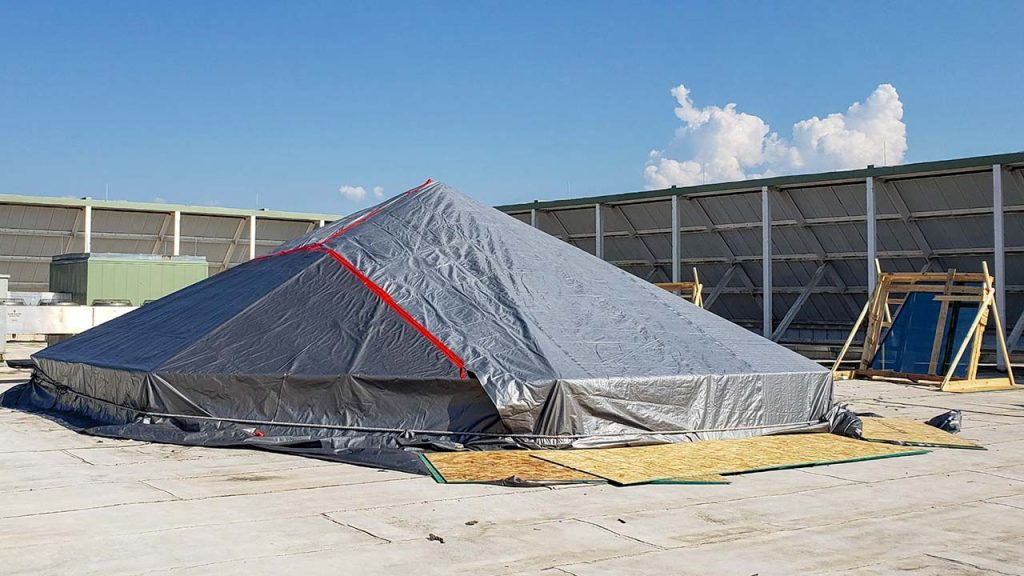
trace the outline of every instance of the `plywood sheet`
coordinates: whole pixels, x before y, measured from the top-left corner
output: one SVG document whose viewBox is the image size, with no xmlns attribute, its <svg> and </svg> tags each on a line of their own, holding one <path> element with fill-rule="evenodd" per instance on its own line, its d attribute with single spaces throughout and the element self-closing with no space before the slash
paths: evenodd
<svg viewBox="0 0 1024 576">
<path fill-rule="evenodd" d="M 957 448 L 984 449 L 980 445 L 922 422 L 904 419 L 869 417 L 861 417 L 863 425 L 863 439 L 875 442 L 881 442 L 911 446 L 948 447 Z"/>
<path fill-rule="evenodd" d="M 589 473 L 621 485 L 723 474 L 733 474 L 763 470 L 806 466 L 917 454 L 925 452 L 906 447 L 861 441 L 830 434 L 792 434 L 784 435 L 624 448 L 562 451 L 540 451 L 532 453 L 534 457 Z"/>
<path fill-rule="evenodd" d="M 496 482 L 514 477 L 525 482 L 605 482 L 602 478 L 557 464 L 531 457 L 533 451 L 516 450 L 512 451 L 479 451 L 430 453 L 423 456 L 432 469 L 437 480 L 450 483 L 473 482 Z"/>
</svg>

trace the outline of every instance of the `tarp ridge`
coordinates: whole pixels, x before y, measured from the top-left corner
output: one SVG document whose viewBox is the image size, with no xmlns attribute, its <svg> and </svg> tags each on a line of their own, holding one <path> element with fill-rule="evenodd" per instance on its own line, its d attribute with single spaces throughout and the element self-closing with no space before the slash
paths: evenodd
<svg viewBox="0 0 1024 576">
<path fill-rule="evenodd" d="M 460 378 L 467 379 L 467 373 L 464 362 L 461 358 L 417 320 L 399 304 L 394 299 L 389 293 L 360 271 L 353 263 L 336 251 L 328 247 L 321 245 L 316 249 L 326 252 L 337 262 L 358 278 L 361 282 L 402 318 L 407 323 L 445 355 L 458 369 Z"/>
</svg>

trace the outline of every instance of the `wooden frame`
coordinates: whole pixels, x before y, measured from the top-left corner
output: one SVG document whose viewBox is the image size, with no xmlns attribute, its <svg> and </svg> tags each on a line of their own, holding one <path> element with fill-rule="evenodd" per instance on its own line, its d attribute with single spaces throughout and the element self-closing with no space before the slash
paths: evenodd
<svg viewBox="0 0 1024 576">
<path fill-rule="evenodd" d="M 699 307 L 704 308 L 702 295 L 704 287 L 699 278 L 697 268 L 692 268 L 693 276 L 693 282 L 682 282 L 656 283 L 656 286 L 660 287 L 688 300 Z"/>
<path fill-rule="evenodd" d="M 1004 332 L 995 299 L 994 282 L 986 262 L 982 262 L 983 273 L 959 273 L 954 268 L 945 273 L 883 273 L 876 259 L 877 282 L 874 292 L 857 319 L 832 368 L 833 376 L 837 378 L 847 374 L 852 378 L 908 380 L 912 383 L 938 386 L 940 390 L 950 392 L 963 392 L 1014 388 L 1015 384 Z M 871 368 L 871 364 L 881 346 L 882 340 L 893 322 L 893 304 L 897 310 L 911 293 L 932 293 L 941 304 L 932 341 L 932 346 L 927 373 L 901 373 Z M 977 303 L 977 311 L 963 340 L 944 373 L 939 373 L 939 359 L 950 306 L 954 302 Z M 984 332 L 990 318 L 994 320 L 997 337 L 997 352 L 1006 361 L 1007 377 L 978 379 L 977 374 Z M 865 319 L 867 323 L 858 367 L 851 371 L 840 371 L 840 366 Z M 964 355 L 968 354 L 966 377 L 953 376 Z"/>
</svg>

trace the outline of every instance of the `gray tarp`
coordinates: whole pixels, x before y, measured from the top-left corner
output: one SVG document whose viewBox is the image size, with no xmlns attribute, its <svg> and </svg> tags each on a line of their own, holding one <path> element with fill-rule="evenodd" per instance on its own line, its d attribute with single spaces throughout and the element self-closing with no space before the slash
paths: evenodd
<svg viewBox="0 0 1024 576">
<path fill-rule="evenodd" d="M 35 354 L 38 368 L 30 385 L 6 393 L 4 404 L 55 409 L 88 417 L 88 432 L 190 444 L 245 444 L 412 470 L 419 464 L 399 452 L 403 447 L 448 445 L 557 446 L 740 436 L 803 427 L 820 420 L 832 402 L 831 374 L 811 361 L 439 183 L 429 183 L 279 247 L 275 254 L 243 264 Z"/>
</svg>

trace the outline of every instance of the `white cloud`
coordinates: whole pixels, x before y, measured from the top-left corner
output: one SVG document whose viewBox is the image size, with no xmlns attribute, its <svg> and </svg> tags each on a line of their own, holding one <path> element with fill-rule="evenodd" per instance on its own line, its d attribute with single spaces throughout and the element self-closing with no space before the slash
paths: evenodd
<svg viewBox="0 0 1024 576">
<path fill-rule="evenodd" d="M 357 202 L 364 200 L 366 196 L 366 190 L 361 186 L 342 185 L 339 189 L 339 192 L 344 199 Z"/>
<path fill-rule="evenodd" d="M 863 167 L 869 164 L 900 164 L 907 150 L 906 127 L 902 121 L 903 107 L 896 89 L 891 84 L 880 84 L 863 103 L 855 102 L 843 113 L 832 113 L 823 118 L 816 116 L 794 123 L 790 140 L 782 138 L 760 117 L 738 111 L 736 105 L 696 107 L 690 97 L 690 90 L 683 85 L 673 88 L 672 93 L 678 104 L 674 114 L 682 121 L 668 150 L 651 150 L 644 172 L 648 188 L 661 188 L 769 176 L 785 173 L 826 171 Z"/>
<path fill-rule="evenodd" d="M 362 186 L 343 185 L 339 188 L 339 192 L 343 198 L 355 202 L 359 202 L 365 200 L 368 195 L 367 189 Z M 373 186 L 370 193 L 372 193 L 373 198 L 380 199 L 384 197 L 384 189 L 380 186 Z"/>
</svg>

